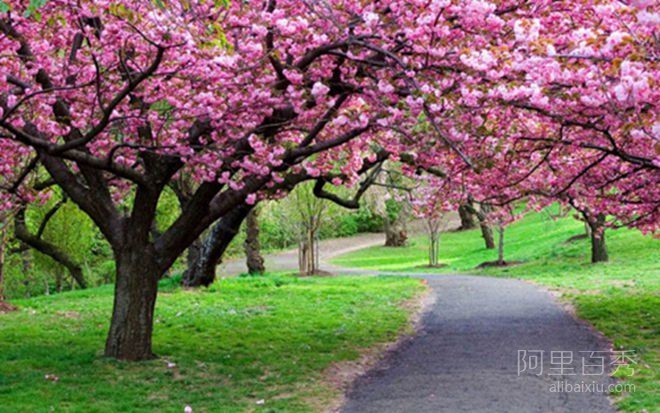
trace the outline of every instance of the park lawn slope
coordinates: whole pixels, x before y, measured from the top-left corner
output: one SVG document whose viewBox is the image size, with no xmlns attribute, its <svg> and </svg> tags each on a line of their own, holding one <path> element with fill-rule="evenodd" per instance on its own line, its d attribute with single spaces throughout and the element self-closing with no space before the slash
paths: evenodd
<svg viewBox="0 0 660 413">
<path fill-rule="evenodd" d="M 463 273 L 525 279 L 560 292 L 565 300 L 573 304 L 579 317 L 588 321 L 609 338 L 618 350 L 635 351 L 638 363 L 633 376 L 622 378 L 635 386 L 635 393 L 617 397 L 617 406 L 624 411 L 655 411 L 660 403 L 660 241 L 633 230 L 608 230 L 606 236 L 610 259 L 608 263 L 590 264 L 590 242 L 585 239 L 566 243 L 570 237 L 584 232 L 584 225 L 569 217 L 554 219 L 557 209 L 530 214 L 505 230 L 505 257 L 507 261 L 523 261 L 522 265 L 500 268 L 475 269 L 482 262 L 496 260 L 496 251 L 485 250 L 478 230 L 441 234 L 440 260 L 446 267 L 438 269 L 422 268 L 428 261 L 428 244 L 424 235 L 413 238 L 408 246 L 401 248 L 373 247 L 334 258 L 333 263 L 341 266 L 398 272 Z"/>
<path fill-rule="evenodd" d="M 110 286 L 52 296 L 13 301 L 20 311 L 0 315 L 0 412 L 120 412 L 182 412 L 187 403 L 197 412 L 242 412 L 246 411 L 299 412 L 313 411 L 331 402 L 341 392 L 324 381 L 324 371 L 334 363 L 357 359 L 363 350 L 378 343 L 391 342 L 408 329 L 410 314 L 401 304 L 423 293 L 424 287 L 418 280 L 396 277 L 353 277 L 299 278 L 276 275 L 272 276 L 223 279 L 207 290 L 187 291 L 165 284 L 158 298 L 155 320 L 154 350 L 161 358 L 150 362 L 128 363 L 112 361 L 101 356 L 111 311 L 112 290 Z"/>
</svg>

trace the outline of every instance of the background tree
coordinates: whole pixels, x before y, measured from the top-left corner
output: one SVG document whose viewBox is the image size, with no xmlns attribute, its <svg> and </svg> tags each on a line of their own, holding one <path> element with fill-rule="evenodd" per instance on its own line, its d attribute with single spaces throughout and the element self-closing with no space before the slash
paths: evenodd
<svg viewBox="0 0 660 413">
<path fill-rule="evenodd" d="M 5 300 L 4 286 L 5 272 L 5 262 L 7 249 L 8 239 L 8 231 L 9 219 L 5 213 L 0 213 L 0 302 Z"/>
<path fill-rule="evenodd" d="M 246 238 L 244 243 L 244 247 L 246 258 L 246 264 L 248 269 L 248 273 L 253 274 L 262 274 L 265 272 L 264 259 L 261 254 L 261 250 L 259 238 L 259 230 L 258 209 L 253 209 L 248 215 L 245 222 L 245 226 Z"/>
<path fill-rule="evenodd" d="M 495 249 L 495 243 L 492 228 L 487 219 L 488 215 L 493 209 L 486 203 L 479 203 L 479 209 L 475 209 L 473 201 L 470 201 L 462 205 L 470 212 L 470 214 L 477 217 L 478 219 L 481 232 L 485 245 L 485 249 Z"/>
<path fill-rule="evenodd" d="M 476 228 L 476 225 L 473 212 L 474 210 L 474 206 L 470 204 L 470 201 L 465 202 L 467 203 L 459 205 L 458 211 L 461 223 L 459 230 L 468 230 Z"/>
<path fill-rule="evenodd" d="M 318 274 L 319 269 L 318 242 L 319 236 L 319 232 L 324 221 L 328 219 L 327 211 L 328 207 L 328 202 L 315 196 L 310 185 L 304 185 L 296 188 L 289 196 L 291 206 L 296 216 L 295 221 L 298 225 L 299 239 L 299 246 L 298 250 L 300 274 L 306 276 Z"/>
<path fill-rule="evenodd" d="M 59 200 L 52 200 L 44 211 L 35 223 L 38 225 L 36 232 L 31 232 L 26 222 L 26 206 L 19 208 L 14 218 L 14 231 L 16 238 L 28 247 L 49 258 L 41 267 L 45 271 L 55 271 L 56 287 L 57 292 L 62 290 L 62 278 L 61 267 L 66 269 L 76 284 L 83 289 L 87 287 L 87 282 L 83 273 L 83 267 L 77 262 L 89 253 L 90 238 L 86 238 L 93 230 L 90 226 L 88 221 L 75 212 L 58 214 L 62 208 L 66 208 L 67 201 L 65 197 Z M 36 218 L 36 214 L 31 214 Z"/>
<path fill-rule="evenodd" d="M 569 197 L 569 203 L 574 209 L 580 213 L 585 223 L 587 230 L 587 235 L 590 241 L 591 249 L 591 263 L 606 262 L 609 260 L 605 237 L 606 225 L 607 222 L 605 214 L 601 213 L 595 213 L 586 205 L 575 199 Z"/>
<path fill-rule="evenodd" d="M 410 208 L 406 200 L 394 199 L 391 198 L 385 201 L 384 229 L 385 233 L 385 246 L 392 247 L 401 247 L 406 245 L 408 238 L 408 228 L 409 210 Z"/>
</svg>

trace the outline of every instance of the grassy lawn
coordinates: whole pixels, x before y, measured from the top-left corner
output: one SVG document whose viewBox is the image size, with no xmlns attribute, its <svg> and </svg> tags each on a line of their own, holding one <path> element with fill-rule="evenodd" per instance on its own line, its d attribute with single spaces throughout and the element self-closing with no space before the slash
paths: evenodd
<svg viewBox="0 0 660 413">
<path fill-rule="evenodd" d="M 398 277 L 378 277 L 296 278 L 277 275 L 228 279 L 217 282 L 210 290 L 192 292 L 165 285 L 157 302 L 154 349 L 161 359 L 136 364 L 118 362 L 103 358 L 101 354 L 111 312 L 112 290 L 109 286 L 54 296 L 12 301 L 21 310 L 0 316 L 0 412 L 182 412 L 186 404 L 190 404 L 196 412 L 236 412 L 241 411 L 296 412 L 317 411 L 338 395 L 339 391 L 324 380 L 323 371 L 334 363 L 358 358 L 361 350 L 378 343 L 392 341 L 408 328 L 409 311 L 399 305 L 424 290 L 420 281 Z"/>
<path fill-rule="evenodd" d="M 450 273 L 454 272 L 526 279 L 561 291 L 575 306 L 579 316 L 587 320 L 612 340 L 617 348 L 635 351 L 640 358 L 634 376 L 626 379 L 637 386 L 635 393 L 619 399 L 617 406 L 626 411 L 657 411 L 660 401 L 660 240 L 629 230 L 608 231 L 607 239 L 611 262 L 594 265 L 589 263 L 590 253 L 588 239 L 565 243 L 568 238 L 584 232 L 583 225 L 571 218 L 554 220 L 547 211 L 536 214 L 531 214 L 505 230 L 505 260 L 525 262 L 515 267 L 475 269 L 478 264 L 496 259 L 496 252 L 485 250 L 479 231 L 441 234 L 440 261 L 448 266 L 438 269 L 420 268 L 427 264 L 428 244 L 424 236 L 413 238 L 409 246 L 402 248 L 376 247 L 354 252 L 334 259 L 334 263 L 342 266 L 390 271 Z"/>
</svg>

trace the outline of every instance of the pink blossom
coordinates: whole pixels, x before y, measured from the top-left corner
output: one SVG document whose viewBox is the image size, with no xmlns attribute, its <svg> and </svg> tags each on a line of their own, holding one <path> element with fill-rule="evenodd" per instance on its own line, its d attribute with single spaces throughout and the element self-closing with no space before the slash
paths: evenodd
<svg viewBox="0 0 660 413">
<path fill-rule="evenodd" d="M 327 86 L 320 82 L 318 82 L 314 83 L 311 94 L 316 98 L 318 98 L 327 95 L 330 89 Z"/>
</svg>

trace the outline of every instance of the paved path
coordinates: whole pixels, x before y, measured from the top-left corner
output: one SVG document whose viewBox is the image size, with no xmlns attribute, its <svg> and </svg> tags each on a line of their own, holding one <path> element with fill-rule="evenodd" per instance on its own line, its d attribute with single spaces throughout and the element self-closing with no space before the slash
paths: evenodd
<svg viewBox="0 0 660 413">
<path fill-rule="evenodd" d="M 610 383 L 608 375 L 582 376 L 582 351 L 606 350 L 608 345 L 594 335 L 592 331 L 576 321 L 558 305 L 548 293 L 522 281 L 496 278 L 451 275 L 447 276 L 425 276 L 437 299 L 424 318 L 420 334 L 389 355 L 378 367 L 356 382 L 343 409 L 344 413 L 502 412 L 603 413 L 614 411 L 604 393 L 590 392 L 582 393 L 552 392 L 550 387 L 558 381 L 566 380 L 570 383 Z M 518 350 L 541 350 L 545 352 L 543 373 L 539 376 L 538 371 L 518 373 Z M 551 364 L 552 351 L 568 351 L 574 354 L 574 362 L 563 366 L 573 368 L 577 375 L 554 376 L 549 368 L 560 367 L 561 363 Z M 601 365 L 599 361 L 593 359 L 586 364 Z"/>
<path fill-rule="evenodd" d="M 384 245 L 385 239 L 385 233 L 364 233 L 356 236 L 323 240 L 319 241 L 319 252 L 320 270 L 336 273 L 374 273 L 367 271 L 347 269 L 335 266 L 328 262 L 331 258 L 354 251 L 378 245 Z M 296 249 L 264 255 L 266 271 L 290 271 L 294 272 L 298 270 L 298 253 Z M 248 271 L 244 258 L 235 258 L 222 263 L 218 271 L 218 276 L 234 276 Z M 425 224 L 420 220 L 414 220 L 408 224 L 409 237 L 425 232 Z M 445 227 L 450 229 L 460 226 L 460 220 L 457 213 L 452 212 L 447 215 Z"/>
<path fill-rule="evenodd" d="M 385 237 L 383 233 L 368 233 L 358 235 L 353 237 L 321 240 L 319 243 L 320 265 L 320 269 L 334 273 L 341 270 L 340 268 L 328 263 L 327 260 L 337 256 L 357 250 L 373 246 L 384 244 Z M 264 255 L 265 265 L 268 271 L 291 271 L 293 272 L 298 270 L 298 251 L 296 249 L 277 253 Z M 229 260 L 221 265 L 218 271 L 219 276 L 232 276 L 247 272 L 246 262 L 244 258 L 238 258 Z"/>
<path fill-rule="evenodd" d="M 582 351 L 606 350 L 608 346 L 559 306 L 549 294 L 528 283 L 512 279 L 450 275 L 445 276 L 409 274 L 427 279 L 435 297 L 435 302 L 423 319 L 420 333 L 390 355 L 378 366 L 357 381 L 348 395 L 343 413 L 383 413 L 500 412 L 523 413 L 539 412 L 564 413 L 605 413 L 614 412 L 605 393 L 590 392 L 574 393 L 550 391 L 552 385 L 565 379 L 570 383 L 609 383 L 607 375 L 582 376 Z M 323 261 L 346 252 L 384 243 L 384 234 L 367 234 L 350 238 L 321 241 L 321 268 L 332 272 L 374 275 L 378 272 L 337 268 Z M 518 350 L 544 350 L 544 372 L 538 376 L 538 369 L 518 374 Z M 297 252 L 293 250 L 266 256 L 267 268 L 272 271 L 297 269 Z M 570 351 L 575 360 L 570 365 L 578 375 L 553 376 L 551 354 L 560 351 Z M 219 271 L 224 275 L 234 275 L 245 271 L 244 259 L 228 261 Z M 600 364 L 592 359 L 589 364 Z"/>
</svg>

